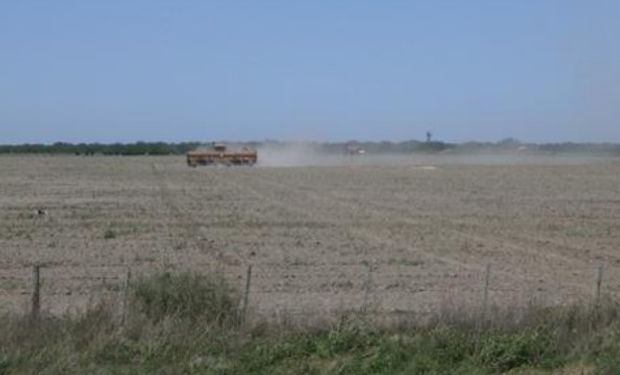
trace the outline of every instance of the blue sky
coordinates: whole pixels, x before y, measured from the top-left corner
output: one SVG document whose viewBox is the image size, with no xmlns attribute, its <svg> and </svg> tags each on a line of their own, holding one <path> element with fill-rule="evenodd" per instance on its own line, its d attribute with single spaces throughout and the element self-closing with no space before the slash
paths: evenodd
<svg viewBox="0 0 620 375">
<path fill-rule="evenodd" d="M 391 140 L 422 139 L 429 128 L 436 138 L 449 141 L 488 140 L 515 137 L 525 141 L 620 141 L 620 1 L 525 0 L 329 1 L 257 1 L 162 1 L 150 0 L 50 1 L 4 0 L 0 2 L 0 144 L 30 142 L 127 142 L 139 140 L 261 140 L 267 138 L 306 140 Z"/>
</svg>

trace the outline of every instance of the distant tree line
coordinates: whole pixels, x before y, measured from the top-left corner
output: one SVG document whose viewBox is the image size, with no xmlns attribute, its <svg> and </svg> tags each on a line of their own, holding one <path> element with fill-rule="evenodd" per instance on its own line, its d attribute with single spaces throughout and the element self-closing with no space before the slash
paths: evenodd
<svg viewBox="0 0 620 375">
<path fill-rule="evenodd" d="M 548 143 L 542 144 L 522 143 L 512 137 L 496 142 L 481 142 L 449 143 L 438 141 L 421 141 L 413 140 L 398 142 L 385 141 L 377 142 L 364 142 L 360 141 L 319 143 L 315 142 L 305 144 L 320 152 L 335 154 L 343 153 L 348 145 L 352 144 L 370 154 L 395 153 L 403 154 L 410 153 L 438 153 L 442 152 L 459 153 L 495 153 L 499 152 L 537 154 L 586 153 L 593 154 L 616 155 L 620 156 L 620 144 L 606 143 Z M 202 142 L 185 142 L 177 143 L 155 142 L 117 143 L 110 144 L 94 143 L 75 143 L 57 142 L 52 144 L 36 144 L 0 145 L 0 154 L 63 154 L 86 155 L 182 155 L 189 151 L 202 147 L 206 144 Z M 237 146 L 247 146 L 253 148 L 258 148 L 262 146 L 279 147 L 287 147 L 290 143 L 271 140 L 260 142 L 233 143 Z"/>
<path fill-rule="evenodd" d="M 106 144 L 96 143 L 81 143 L 75 144 L 62 142 L 58 142 L 53 144 L 32 144 L 10 145 L 0 145 L 0 153 L 4 154 L 11 153 L 53 154 L 95 155 L 177 155 L 184 154 L 188 151 L 195 149 L 202 144 L 198 142 L 168 143 L 164 142 L 151 142 L 121 143 Z"/>
</svg>

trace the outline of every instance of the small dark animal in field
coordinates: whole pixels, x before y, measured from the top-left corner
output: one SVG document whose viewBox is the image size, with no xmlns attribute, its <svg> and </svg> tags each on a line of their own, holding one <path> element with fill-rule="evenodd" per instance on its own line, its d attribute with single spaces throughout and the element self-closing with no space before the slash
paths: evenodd
<svg viewBox="0 0 620 375">
<path fill-rule="evenodd" d="M 37 209 L 36 212 L 37 215 L 40 216 L 45 216 L 47 215 L 47 211 L 42 209 Z"/>
</svg>

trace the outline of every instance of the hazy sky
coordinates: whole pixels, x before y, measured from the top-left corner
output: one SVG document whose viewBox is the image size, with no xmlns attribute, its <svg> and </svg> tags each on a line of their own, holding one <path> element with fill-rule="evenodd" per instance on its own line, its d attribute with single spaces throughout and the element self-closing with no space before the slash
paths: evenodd
<svg viewBox="0 0 620 375">
<path fill-rule="evenodd" d="M 98 0 L 52 1 L 0 0 L 0 143 L 163 140 L 261 140 L 266 138 L 328 140 L 389 140 L 422 139 L 426 130 L 431 128 L 437 139 L 452 141 L 493 140 L 511 136 L 526 141 L 620 141 L 620 1 L 520 0 L 296 1 L 286 0 L 210 1 Z"/>
</svg>

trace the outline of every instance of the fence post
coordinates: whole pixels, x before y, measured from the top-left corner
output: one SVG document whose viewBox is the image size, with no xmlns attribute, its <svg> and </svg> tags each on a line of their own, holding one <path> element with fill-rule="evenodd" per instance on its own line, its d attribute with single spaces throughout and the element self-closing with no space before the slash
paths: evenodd
<svg viewBox="0 0 620 375">
<path fill-rule="evenodd" d="M 487 316 L 488 305 L 489 291 L 490 278 L 491 270 L 491 263 L 486 266 L 485 278 L 485 282 L 483 298 L 483 305 L 482 318 L 483 324 L 486 320 Z"/>
<path fill-rule="evenodd" d="M 479 350 L 483 327 L 487 320 L 488 299 L 489 295 L 489 291 L 491 268 L 491 264 L 487 264 L 485 272 L 485 281 L 483 293 L 483 298 L 482 311 L 480 319 L 477 323 L 477 329 L 475 343 L 475 349 L 476 353 Z"/>
<path fill-rule="evenodd" d="M 33 284 L 32 303 L 31 316 L 33 320 L 38 320 L 40 313 L 40 265 L 36 263 L 33 267 Z"/>
<path fill-rule="evenodd" d="M 124 288 L 123 303 L 123 307 L 121 319 L 121 325 L 124 325 L 125 323 L 128 312 L 128 307 L 129 291 L 131 280 L 131 276 L 132 276 L 130 267 L 128 267 L 127 270 L 125 284 Z"/>
<path fill-rule="evenodd" d="M 249 297 L 251 285 L 252 268 L 252 264 L 249 264 L 247 269 L 246 278 L 245 292 L 244 295 L 243 303 L 240 316 L 241 323 L 245 323 L 246 319 L 247 309 L 249 302 Z"/>
<path fill-rule="evenodd" d="M 369 262 L 367 265 L 367 272 L 365 281 L 364 286 L 364 291 L 362 307 L 362 313 L 366 313 L 367 309 L 368 300 L 370 292 L 371 285 L 372 279 L 372 263 Z"/>
<path fill-rule="evenodd" d="M 600 302 L 601 293 L 601 289 L 603 276 L 603 264 L 600 264 L 597 271 L 596 283 L 595 302 L 596 306 L 598 306 Z"/>
</svg>

